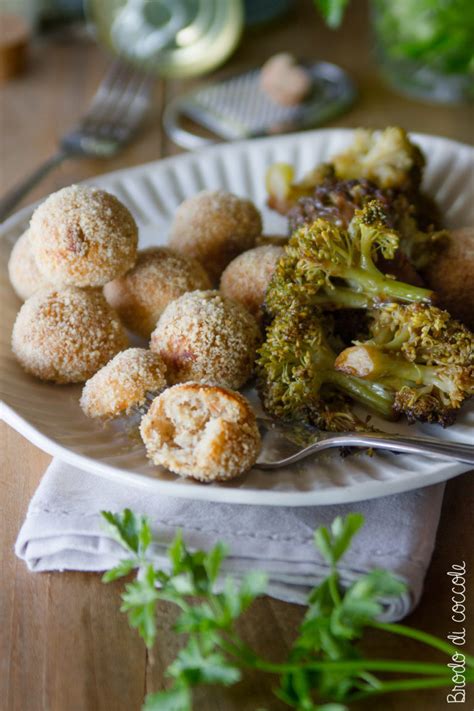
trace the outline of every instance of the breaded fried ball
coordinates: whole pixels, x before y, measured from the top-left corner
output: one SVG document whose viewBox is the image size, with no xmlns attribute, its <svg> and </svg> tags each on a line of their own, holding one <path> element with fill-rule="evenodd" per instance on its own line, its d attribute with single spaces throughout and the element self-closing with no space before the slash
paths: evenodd
<svg viewBox="0 0 474 711">
<path fill-rule="evenodd" d="M 134 218 L 126 207 L 116 197 L 105 191 L 93 187 L 72 185 L 49 196 L 34 212 L 30 224 L 30 237 L 38 268 L 48 281 L 56 286 L 99 287 L 119 276 L 132 267 L 136 259 L 138 232 Z"/>
<path fill-rule="evenodd" d="M 190 383 L 186 383 L 169 388 L 154 400 L 147 414 L 142 418 L 140 432 L 146 447 L 148 456 L 154 464 L 163 466 L 177 474 L 208 482 L 229 480 L 251 468 L 257 459 L 261 443 L 255 416 L 248 402 L 238 393 L 220 387 Z"/>
<path fill-rule="evenodd" d="M 243 253 L 234 259 L 223 272 L 220 283 L 220 291 L 226 296 L 240 303 L 260 322 L 262 315 L 262 308 L 267 288 L 278 261 L 284 253 L 283 247 L 274 245 L 267 245 L 254 248 Z"/>
<path fill-rule="evenodd" d="M 254 318 L 239 304 L 223 296 L 218 291 L 196 291 L 185 294 L 168 305 L 160 318 L 151 338 L 150 348 L 161 355 L 166 364 L 168 381 L 172 384 L 189 381 L 212 384 L 238 389 L 246 382 L 252 373 L 256 350 L 259 340 L 259 328 Z"/>
<path fill-rule="evenodd" d="M 129 413 L 134 407 L 139 407 L 145 402 L 148 393 L 158 393 L 166 388 L 165 367 L 160 355 L 141 348 L 129 348 L 119 353 L 88 380 L 83 389 L 80 401 L 81 408 L 88 417 L 108 419 Z"/>
<path fill-rule="evenodd" d="M 474 227 L 466 227 L 451 231 L 447 244 L 424 270 L 423 275 L 428 286 L 434 290 L 438 299 L 437 304 L 448 311 L 454 317 L 470 328 L 474 330 Z"/>
<path fill-rule="evenodd" d="M 41 379 L 61 383 L 75 383 L 84 382 L 120 351 L 127 347 L 128 341 L 125 331 L 116 314 L 108 304 L 100 290 L 83 290 L 72 286 L 61 289 L 50 288 L 39 290 L 24 303 L 17 316 L 12 332 L 12 348 L 16 357 L 27 372 Z"/>
<path fill-rule="evenodd" d="M 184 201 L 177 210 L 171 228 L 169 242 L 170 247 L 187 256 L 195 258 L 203 265 L 213 281 L 216 282 L 227 265 L 240 253 L 255 246 L 255 241 L 262 231 L 261 215 L 251 201 L 240 198 L 233 194 L 218 190 L 219 191 L 203 191 Z"/>
<path fill-rule="evenodd" d="M 31 242 L 29 236 L 29 230 L 26 230 L 17 240 L 11 252 L 8 264 L 8 271 L 11 284 L 18 297 L 23 301 L 27 299 L 39 289 L 49 285 L 46 279 L 39 271 L 32 250 Z"/>
<path fill-rule="evenodd" d="M 140 251 L 135 266 L 124 275 L 107 284 L 104 288 L 104 293 L 107 300 L 117 311 L 123 323 L 132 331 L 148 339 L 158 320 L 166 305 L 186 292 L 201 289 L 209 289 L 211 285 L 208 275 L 197 260 L 180 255 L 167 248 L 156 247 Z"/>
</svg>

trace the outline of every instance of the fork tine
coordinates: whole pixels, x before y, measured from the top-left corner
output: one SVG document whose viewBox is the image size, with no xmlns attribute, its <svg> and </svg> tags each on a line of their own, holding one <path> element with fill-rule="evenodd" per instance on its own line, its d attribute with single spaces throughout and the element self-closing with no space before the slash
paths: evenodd
<svg viewBox="0 0 474 711">
<path fill-rule="evenodd" d="M 93 134 L 101 134 L 109 132 L 120 132 L 119 140 L 124 140 L 131 131 L 139 122 L 148 104 L 148 97 L 151 85 L 151 77 L 128 67 L 116 61 L 97 91 L 90 108 L 80 125 L 82 131 Z"/>
<path fill-rule="evenodd" d="M 127 78 L 124 84 L 121 96 L 117 96 L 115 105 L 107 116 L 107 120 L 111 123 L 119 120 L 125 123 L 125 118 L 130 112 L 132 106 L 137 98 L 143 98 L 148 95 L 149 79 L 142 74 L 132 73 Z"/>
<path fill-rule="evenodd" d="M 117 61 L 112 64 L 98 88 L 86 113 L 81 122 L 82 127 L 88 122 L 96 122 L 100 120 L 112 110 L 118 98 L 122 97 L 123 88 L 124 84 L 128 78 L 129 69 L 122 63 Z"/>
<path fill-rule="evenodd" d="M 120 62 L 113 62 L 108 68 L 104 77 L 97 88 L 95 93 L 92 98 L 86 113 L 83 119 L 89 118 L 91 116 L 102 106 L 105 98 L 110 95 L 110 93 L 116 82 L 118 75 L 122 68 Z"/>
<path fill-rule="evenodd" d="M 122 121 L 131 131 L 138 124 L 142 117 L 148 106 L 150 93 L 153 79 L 149 76 L 143 76 L 136 89 L 134 97 L 131 98 L 122 117 Z"/>
<path fill-rule="evenodd" d="M 109 68 L 98 88 L 86 113 L 76 128 L 70 134 L 74 142 L 82 138 L 93 142 L 88 144 L 94 146 L 94 141 L 102 141 L 108 152 L 113 149 L 113 143 L 117 144 L 117 148 L 123 143 L 129 139 L 131 133 L 135 130 L 149 105 L 149 98 L 153 77 L 149 74 L 140 72 L 117 59 Z"/>
</svg>

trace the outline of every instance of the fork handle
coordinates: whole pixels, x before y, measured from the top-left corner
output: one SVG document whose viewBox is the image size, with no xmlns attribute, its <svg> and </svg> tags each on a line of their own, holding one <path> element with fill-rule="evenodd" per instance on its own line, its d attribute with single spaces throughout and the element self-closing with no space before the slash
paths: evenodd
<svg viewBox="0 0 474 711">
<path fill-rule="evenodd" d="M 54 168 L 60 164 L 63 160 L 71 155 L 68 151 L 58 150 L 55 154 L 45 161 L 33 172 L 19 184 L 6 193 L 0 201 L 0 222 L 3 222 L 23 198 Z"/>
<path fill-rule="evenodd" d="M 448 460 L 453 460 L 468 464 L 474 465 L 474 446 L 466 444 L 440 441 L 433 438 L 412 437 L 403 435 L 379 433 L 345 433 L 334 435 L 330 435 L 312 444 L 284 460 L 278 461 L 278 466 L 283 466 L 303 459 L 314 453 L 322 451 L 326 449 L 338 447 L 370 447 L 376 449 L 383 449 L 395 452 L 417 454 Z"/>
<path fill-rule="evenodd" d="M 417 454 L 443 459 L 452 460 L 474 465 L 474 446 L 468 444 L 443 441 L 428 437 L 416 437 L 394 434 L 376 433 L 364 434 L 352 433 L 346 436 L 347 446 L 367 446 L 378 449 L 385 449 L 395 452 Z M 340 441 L 336 446 L 345 446 Z"/>
</svg>

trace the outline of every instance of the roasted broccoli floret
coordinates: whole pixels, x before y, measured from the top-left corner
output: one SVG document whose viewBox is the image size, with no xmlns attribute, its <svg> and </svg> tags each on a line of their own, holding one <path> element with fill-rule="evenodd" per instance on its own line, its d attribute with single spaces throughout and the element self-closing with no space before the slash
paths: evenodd
<svg viewBox="0 0 474 711">
<path fill-rule="evenodd" d="M 288 222 L 290 234 L 303 225 L 313 223 L 317 218 L 325 219 L 339 227 L 347 228 L 354 215 L 355 211 L 364 207 L 370 201 L 377 200 L 382 207 L 390 227 L 396 228 L 395 220 L 399 210 L 398 200 L 402 199 L 403 203 L 400 207 L 405 210 L 407 206 L 407 199 L 393 191 L 382 190 L 373 183 L 367 180 L 341 180 L 335 177 L 325 179 L 321 184 L 315 187 L 311 196 L 301 197 L 288 214 Z"/>
<path fill-rule="evenodd" d="M 416 274 L 410 274 L 406 268 L 406 260 L 417 269 L 424 268 L 447 243 L 448 237 L 446 230 L 419 230 L 415 206 L 411 204 L 406 195 L 398 191 L 389 189 L 383 190 L 368 180 L 347 180 L 325 179 L 314 191 L 311 197 L 302 197 L 288 213 L 288 220 L 290 233 L 303 225 L 312 223 L 319 218 L 329 221 L 338 227 L 347 228 L 357 209 L 361 209 L 372 200 L 376 199 L 382 207 L 389 227 L 394 229 L 400 234 L 400 248 L 394 263 L 385 265 L 387 271 L 396 275 L 404 274 L 404 282 L 417 283 Z"/>
<path fill-rule="evenodd" d="M 365 178 L 373 182 L 382 188 L 395 188 L 407 191 L 417 190 L 421 184 L 422 173 L 425 162 L 421 150 L 409 140 L 406 131 L 399 127 L 388 127 L 380 132 L 367 129 L 358 129 L 355 133 L 353 142 L 349 148 L 333 157 L 332 161 L 337 177 L 343 179 Z"/>
<path fill-rule="evenodd" d="M 287 213 L 301 197 L 312 196 L 314 189 L 329 177 L 339 180 L 370 180 L 380 189 L 394 189 L 411 194 L 414 198 L 418 195 L 424 164 L 424 158 L 419 148 L 410 141 L 405 131 L 398 127 L 389 127 L 382 131 L 375 131 L 360 129 L 355 132 L 353 143 L 344 151 L 332 158 L 330 162 L 317 166 L 299 182 L 294 182 L 294 170 L 291 165 L 284 163 L 273 164 L 267 171 L 266 184 L 268 195 L 268 205 L 283 214 Z"/>
<path fill-rule="evenodd" d="M 344 350 L 337 358 L 334 366 L 342 373 L 359 377 L 373 383 L 378 383 L 393 393 L 395 411 L 406 415 L 410 422 L 418 420 L 448 426 L 454 421 L 456 412 L 467 398 L 474 394 L 474 334 L 460 323 L 451 318 L 447 312 L 432 306 L 420 304 L 405 306 L 398 304 L 388 304 L 374 310 L 369 328 L 371 339 Z"/>
<path fill-rule="evenodd" d="M 266 293 L 265 306 L 268 312 L 274 315 L 296 304 L 307 304 L 327 309 L 344 308 L 366 308 L 383 301 L 400 301 L 405 302 L 430 301 L 433 295 L 431 291 L 395 280 L 383 274 L 375 264 L 377 253 L 387 259 L 393 259 L 399 244 L 398 234 L 387 226 L 387 221 L 379 203 L 372 201 L 354 215 L 347 230 L 320 219 L 297 230 L 291 238 L 286 248 L 284 257 L 279 261 Z"/>
<path fill-rule="evenodd" d="M 398 200 L 399 208 L 395 217 L 394 223 L 395 229 L 400 233 L 400 251 L 406 258 L 410 264 L 414 266 L 417 270 L 422 270 L 433 261 L 436 257 L 447 245 L 450 239 L 449 233 L 446 229 L 435 230 L 431 229 L 424 231 L 419 228 L 409 202 L 404 196 L 400 195 Z M 405 201 L 405 207 L 402 206 Z"/>
<path fill-rule="evenodd" d="M 314 188 L 328 178 L 334 178 L 334 167 L 330 164 L 320 164 L 304 176 L 302 180 L 298 182 L 294 182 L 294 168 L 290 164 L 284 163 L 275 163 L 270 166 L 266 172 L 265 183 L 268 196 L 267 201 L 268 206 L 273 209 L 282 214 L 286 214 L 297 202 L 302 197 L 312 195 Z"/>
<path fill-rule="evenodd" d="M 337 342 L 333 336 L 330 317 L 314 310 L 302 307 L 284 312 L 276 317 L 267 330 L 265 342 L 260 348 L 257 363 L 257 385 L 264 408 L 272 415 L 282 419 L 310 423 L 321 429 L 333 431 L 345 431 L 368 428 L 351 410 L 347 396 L 386 417 L 393 416 L 393 395 L 379 386 L 336 371 L 334 366 Z"/>
</svg>

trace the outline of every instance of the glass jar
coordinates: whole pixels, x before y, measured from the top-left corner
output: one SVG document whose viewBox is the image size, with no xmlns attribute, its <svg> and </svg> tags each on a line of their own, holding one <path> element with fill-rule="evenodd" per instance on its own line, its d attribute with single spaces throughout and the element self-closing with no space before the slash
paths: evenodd
<svg viewBox="0 0 474 711">
<path fill-rule="evenodd" d="M 446 103 L 466 102 L 474 100 L 474 0 L 372 0 L 372 11 L 377 57 L 381 72 L 394 87 L 402 92 L 419 98 Z"/>
</svg>

